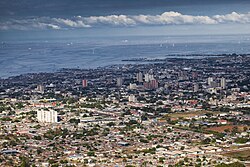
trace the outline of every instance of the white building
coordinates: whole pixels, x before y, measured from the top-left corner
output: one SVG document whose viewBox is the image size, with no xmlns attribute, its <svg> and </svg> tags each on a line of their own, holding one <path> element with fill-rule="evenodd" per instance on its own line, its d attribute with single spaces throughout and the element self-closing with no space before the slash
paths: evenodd
<svg viewBox="0 0 250 167">
<path fill-rule="evenodd" d="M 54 123 L 58 122 L 57 113 L 57 111 L 51 110 L 38 110 L 37 113 L 37 118 L 39 122 Z"/>
<path fill-rule="evenodd" d="M 208 88 L 207 91 L 208 93 L 213 94 L 217 94 L 217 89 L 215 88 Z"/>
<path fill-rule="evenodd" d="M 128 100 L 130 102 L 136 102 L 137 100 L 135 96 L 136 95 L 129 95 Z"/>
<path fill-rule="evenodd" d="M 154 80 L 154 76 L 151 74 L 146 73 L 145 76 L 145 82 L 150 82 L 148 81 Z"/>
<path fill-rule="evenodd" d="M 37 85 L 36 91 L 43 94 L 45 90 L 45 87 L 42 85 Z"/>
<path fill-rule="evenodd" d="M 193 88 L 193 92 L 198 92 L 199 90 L 199 84 L 195 83 L 194 82 Z"/>
<path fill-rule="evenodd" d="M 138 82 L 143 82 L 143 75 L 140 71 L 138 74 L 137 72 L 136 78 Z"/>
<path fill-rule="evenodd" d="M 207 80 L 209 86 L 211 86 L 212 82 L 213 82 L 213 78 L 211 77 L 210 76 Z"/>
<path fill-rule="evenodd" d="M 133 90 L 131 89 L 136 89 L 137 88 L 137 84 L 133 83 L 130 83 L 129 88 L 129 89 Z"/>
<path fill-rule="evenodd" d="M 221 78 L 220 81 L 220 85 L 222 89 L 226 89 L 226 79 L 225 78 Z"/>
<path fill-rule="evenodd" d="M 123 85 L 123 78 L 119 77 L 118 79 L 117 77 L 117 86 L 120 87 Z"/>
</svg>

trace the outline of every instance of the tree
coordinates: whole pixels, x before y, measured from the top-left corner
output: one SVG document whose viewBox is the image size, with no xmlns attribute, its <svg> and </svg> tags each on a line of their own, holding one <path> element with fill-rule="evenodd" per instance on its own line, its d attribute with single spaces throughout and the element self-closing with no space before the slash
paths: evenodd
<svg viewBox="0 0 250 167">
<path fill-rule="evenodd" d="M 59 164 L 55 163 L 56 164 L 52 164 L 51 167 L 59 167 Z"/>
<path fill-rule="evenodd" d="M 245 165 L 238 162 L 234 162 L 234 163 L 227 164 L 223 163 L 217 165 L 214 167 L 245 167 Z"/>
<path fill-rule="evenodd" d="M 249 140 L 250 142 L 250 139 L 246 138 L 236 138 L 235 141 L 237 143 L 243 144 L 248 142 Z"/>
<path fill-rule="evenodd" d="M 71 123 L 75 123 L 76 124 L 80 123 L 80 119 L 77 119 L 73 118 L 68 121 Z"/>
<path fill-rule="evenodd" d="M 131 125 L 139 123 L 135 120 L 131 120 L 126 124 Z"/>
<path fill-rule="evenodd" d="M 90 151 L 86 154 L 89 156 L 95 156 L 95 152 L 94 151 Z"/>
<path fill-rule="evenodd" d="M 165 158 L 164 157 L 160 157 L 159 160 L 160 163 L 164 163 Z"/>
<path fill-rule="evenodd" d="M 157 103 L 156 101 L 156 105 L 163 105 L 163 102 L 162 101 L 158 101 Z"/>
<path fill-rule="evenodd" d="M 107 126 L 111 127 L 116 125 L 115 124 L 114 122 L 110 122 L 106 124 L 108 125 Z"/>
<path fill-rule="evenodd" d="M 21 163 L 20 167 L 30 167 L 29 161 L 28 158 L 24 157 L 19 158 L 21 159 Z"/>
<path fill-rule="evenodd" d="M 141 117 L 142 122 L 143 121 L 146 121 L 148 119 L 146 115 L 144 113 Z"/>
<path fill-rule="evenodd" d="M 41 140 L 42 139 L 41 136 L 34 136 L 34 139 L 37 140 Z"/>
<path fill-rule="evenodd" d="M 238 129 L 237 125 L 236 127 L 235 125 L 232 130 L 232 134 L 235 134 L 239 132 Z"/>
<path fill-rule="evenodd" d="M 202 140 L 202 144 L 208 144 L 212 141 L 211 140 L 210 138 L 205 138 L 207 139 Z"/>
<path fill-rule="evenodd" d="M 247 129 L 249 128 L 245 126 L 243 129 L 245 131 L 249 130 Z"/>
<path fill-rule="evenodd" d="M 42 149 L 40 147 L 39 149 L 38 147 L 37 152 L 38 155 L 42 153 Z"/>
<path fill-rule="evenodd" d="M 201 163 L 197 163 L 199 164 L 195 164 L 195 167 L 201 167 Z"/>
</svg>

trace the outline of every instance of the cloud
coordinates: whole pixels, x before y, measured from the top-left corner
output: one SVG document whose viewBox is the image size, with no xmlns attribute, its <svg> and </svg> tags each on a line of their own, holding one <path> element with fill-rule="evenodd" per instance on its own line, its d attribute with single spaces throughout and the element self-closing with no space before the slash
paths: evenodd
<svg viewBox="0 0 250 167">
<path fill-rule="evenodd" d="M 213 19 L 207 16 L 200 16 L 184 15 L 180 14 L 182 13 L 174 12 L 166 12 L 162 14 L 154 16 L 150 15 L 145 15 L 133 16 L 133 19 L 137 21 L 136 22 L 140 24 L 155 25 L 161 25 L 178 24 L 214 24 L 218 23 Z"/>
<path fill-rule="evenodd" d="M 118 15 L 100 16 L 96 16 L 84 17 L 78 16 L 70 18 L 55 18 L 45 17 L 33 18 L 29 18 L 18 20 L 9 20 L 5 22 L 0 23 L 0 30 L 7 30 L 12 29 L 21 30 L 44 29 L 66 29 L 85 28 L 105 26 L 120 27 L 143 26 L 152 26 L 175 25 L 191 25 L 204 24 L 208 25 L 213 24 L 246 24 L 250 23 L 250 12 L 243 14 L 238 13 L 234 12 L 225 15 L 203 16 L 186 15 L 176 12 L 171 11 L 169 12 L 165 12 L 160 15 Z"/>
<path fill-rule="evenodd" d="M 57 18 L 53 18 L 52 21 L 52 22 L 56 22 L 55 23 L 62 26 L 62 27 L 66 27 L 81 28 L 87 28 L 92 26 L 86 24 L 81 20 L 74 20 L 76 21 L 68 19 Z"/>
<path fill-rule="evenodd" d="M 213 19 L 220 23 L 250 23 L 250 12 L 249 12 L 245 14 L 241 14 L 234 12 L 232 12 L 232 13 L 224 15 L 217 15 L 213 16 Z"/>
<path fill-rule="evenodd" d="M 122 26 L 127 26 L 136 25 L 136 24 L 135 20 L 134 20 L 128 16 L 124 15 L 111 15 L 109 16 L 93 16 L 85 18 L 83 18 L 83 21 L 86 21 L 86 23 L 92 25 L 96 25 L 96 24 L 100 25 L 104 24 L 105 25 Z"/>
<path fill-rule="evenodd" d="M 47 29 L 57 29 L 55 30 L 61 29 L 61 27 L 53 22 L 50 18 L 42 17 L 40 18 L 27 19 L 17 20 L 8 20 L 10 21 L 0 23 L 0 30 L 23 30 L 40 29 L 40 30 Z"/>
</svg>

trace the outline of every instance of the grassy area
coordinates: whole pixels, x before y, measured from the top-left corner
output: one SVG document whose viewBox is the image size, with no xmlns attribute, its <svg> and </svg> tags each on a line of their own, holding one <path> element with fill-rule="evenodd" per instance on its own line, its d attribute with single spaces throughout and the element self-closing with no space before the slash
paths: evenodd
<svg viewBox="0 0 250 167">
<path fill-rule="evenodd" d="M 250 128 L 247 126 L 239 125 L 241 126 L 231 125 L 225 125 L 221 126 L 217 126 L 209 128 L 208 128 L 205 130 L 213 131 L 221 133 L 225 132 L 225 130 L 228 130 L 230 133 L 234 127 L 237 127 L 239 132 L 243 132 L 244 131 L 244 127 L 247 127 L 248 130 Z"/>
<path fill-rule="evenodd" d="M 213 113 L 209 111 L 195 111 L 193 112 L 179 112 L 168 114 L 167 116 L 171 118 L 187 118 L 196 116 L 201 115 L 203 115 L 207 113 Z"/>
<path fill-rule="evenodd" d="M 242 161 L 250 161 L 250 147 L 249 149 L 243 150 L 235 151 L 228 153 L 224 154 L 224 155 L 229 157 L 238 159 Z"/>
</svg>

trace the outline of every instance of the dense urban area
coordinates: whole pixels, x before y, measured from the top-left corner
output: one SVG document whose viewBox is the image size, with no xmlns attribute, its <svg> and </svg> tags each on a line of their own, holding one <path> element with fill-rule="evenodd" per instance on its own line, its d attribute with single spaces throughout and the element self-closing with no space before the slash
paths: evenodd
<svg viewBox="0 0 250 167">
<path fill-rule="evenodd" d="M 9 167 L 15 166 L 28 167 L 67 167 L 90 166 L 131 167 L 135 166 L 150 167 L 162 166 L 175 167 L 183 166 L 208 167 L 239 167 L 250 166 L 250 55 L 243 55 L 232 54 L 228 55 L 200 56 L 195 55 L 183 56 L 183 58 L 168 58 L 160 60 L 139 60 L 143 63 L 138 63 L 138 60 L 124 60 L 132 64 L 115 65 L 93 69 L 63 69 L 57 72 L 49 73 L 31 73 L 0 80 L 0 117 L 1 121 L 0 132 L 0 166 Z"/>
</svg>

